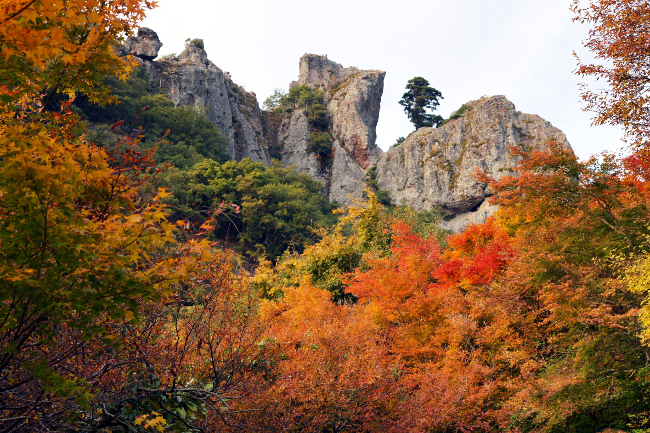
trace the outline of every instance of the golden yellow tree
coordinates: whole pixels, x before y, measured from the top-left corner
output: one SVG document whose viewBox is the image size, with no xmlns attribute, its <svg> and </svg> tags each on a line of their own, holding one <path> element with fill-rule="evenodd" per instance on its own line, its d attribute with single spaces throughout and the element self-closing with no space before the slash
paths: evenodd
<svg viewBox="0 0 650 433">
<path fill-rule="evenodd" d="M 165 190 L 143 201 L 136 190 L 145 180 L 150 156 L 136 153 L 134 143 L 124 140 L 119 160 L 85 140 L 79 120 L 68 107 L 76 94 L 86 94 L 93 102 L 104 103 L 113 100 L 100 80 L 108 74 L 124 76 L 135 66 L 131 59 L 118 57 L 114 49 L 156 3 L 148 0 L 74 0 L 34 1 L 0 0 L 0 189 L 0 431 L 48 431 L 75 428 L 72 423 L 93 406 L 90 382 L 110 371 L 105 363 L 89 367 L 119 347 L 125 328 L 137 323 L 143 306 L 164 299 L 174 291 L 174 285 L 195 275 L 212 256 L 207 242 L 195 240 L 178 246 L 173 232 L 177 227 L 167 222 L 165 206 L 161 203 Z M 72 365 L 71 360 L 83 361 L 84 368 Z M 135 430 L 135 424 L 122 428 Z"/>
</svg>

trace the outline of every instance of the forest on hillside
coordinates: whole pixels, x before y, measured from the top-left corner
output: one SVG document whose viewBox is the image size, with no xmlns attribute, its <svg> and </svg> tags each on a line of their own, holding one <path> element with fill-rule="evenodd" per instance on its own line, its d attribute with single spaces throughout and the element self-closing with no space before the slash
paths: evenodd
<svg viewBox="0 0 650 433">
<path fill-rule="evenodd" d="M 225 140 L 201 110 L 178 106 L 149 83 L 133 57 L 119 57 L 115 48 L 136 30 L 154 0 L 0 0 L 0 399 L 0 432 L 410 432 L 414 433 L 491 432 L 650 432 L 650 61 L 650 7 L 642 0 L 598 0 L 570 3 L 576 20 L 590 30 L 585 45 L 602 64 L 579 63 L 577 74 L 607 82 L 608 91 L 584 88 L 582 95 L 597 124 L 621 125 L 626 131 L 626 155 L 601 154 L 582 162 L 564 146 L 550 141 L 545 150 L 510 149 L 520 158 L 513 174 L 497 181 L 477 171 L 478 178 L 492 187 L 499 210 L 485 222 L 453 235 L 438 229 L 439 215 L 385 204 L 370 175 L 365 199 L 345 209 L 327 200 L 318 181 L 281 165 L 228 160 Z M 315 122 L 327 123 L 326 111 L 317 107 L 311 114 Z"/>
</svg>

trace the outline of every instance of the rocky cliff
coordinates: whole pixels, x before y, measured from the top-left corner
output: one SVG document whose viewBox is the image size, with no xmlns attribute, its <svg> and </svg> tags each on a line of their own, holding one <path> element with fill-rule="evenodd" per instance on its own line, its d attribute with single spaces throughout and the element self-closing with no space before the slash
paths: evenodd
<svg viewBox="0 0 650 433">
<path fill-rule="evenodd" d="M 365 172 L 379 157 L 382 151 L 375 146 L 376 130 L 383 87 L 385 72 L 373 70 L 360 70 L 354 67 L 347 68 L 322 56 L 306 54 L 300 60 L 298 81 L 292 82 L 291 87 L 298 85 L 307 85 L 314 89 L 325 89 L 324 101 L 328 109 L 331 122 L 329 130 L 335 140 L 332 145 L 331 164 L 323 166 L 316 156 L 307 152 L 309 136 L 309 128 L 304 112 L 294 112 L 290 118 L 284 119 L 278 135 L 278 142 L 281 147 L 282 162 L 287 165 L 295 165 L 301 170 L 324 182 L 330 199 L 346 204 L 350 203 L 352 198 L 358 198 L 362 196 Z"/>
<path fill-rule="evenodd" d="M 487 185 L 476 180 L 473 175 L 477 169 L 484 171 L 497 179 L 512 173 L 510 169 L 517 163 L 510 154 L 508 146 L 516 146 L 531 150 L 544 148 L 546 141 L 553 140 L 571 148 L 564 133 L 536 115 L 526 114 L 516 111 L 514 104 L 501 95 L 468 102 L 456 113 L 455 119 L 438 128 L 421 128 L 412 134 L 400 145 L 383 154 L 377 164 L 377 178 L 380 188 L 387 190 L 394 204 L 404 204 L 419 209 L 431 209 L 437 206 L 453 219 L 442 224 L 448 228 L 456 230 L 470 222 L 481 222 L 494 209 L 484 200 L 492 194 Z"/>
<path fill-rule="evenodd" d="M 282 125 L 280 137 L 284 164 L 294 164 L 301 170 L 328 184 L 329 197 L 346 205 L 363 194 L 366 171 L 373 165 L 377 166 L 376 177 L 380 189 L 386 190 L 393 204 L 405 204 L 416 209 L 441 209 L 448 217 L 442 224 L 446 228 L 456 231 L 473 222 L 482 222 L 496 209 L 485 200 L 492 194 L 487 185 L 476 180 L 474 174 L 478 168 L 497 179 L 510 172 L 516 162 L 510 155 L 509 146 L 522 146 L 527 149 L 542 149 L 547 141 L 553 140 L 570 147 L 564 134 L 538 116 L 518 112 L 513 104 L 503 96 L 487 97 L 463 105 L 447 123 L 438 128 L 420 128 L 412 134 L 399 146 L 383 152 L 375 146 L 376 128 L 385 72 L 345 68 L 324 56 L 306 55 L 300 59 L 299 78 L 292 86 L 306 84 L 313 88 L 326 89 L 325 98 L 332 121 L 330 130 L 335 139 L 329 171 L 321 169 L 315 157 L 307 153 L 309 134 L 307 122 L 303 114 L 296 113 Z"/>
<path fill-rule="evenodd" d="M 205 111 L 209 119 L 218 126 L 229 144 L 228 152 L 233 159 L 249 158 L 257 162 L 270 163 L 268 148 L 269 138 L 265 128 L 264 115 L 260 109 L 254 93 L 248 92 L 233 82 L 229 74 L 223 71 L 208 59 L 201 40 L 195 40 L 187 44 L 185 50 L 178 56 L 169 56 L 159 60 L 155 60 L 162 45 L 156 33 L 150 29 L 141 28 L 137 36 L 129 39 L 119 52 L 124 55 L 130 54 L 140 59 L 151 79 L 158 83 L 175 103 L 196 107 Z"/>
<path fill-rule="evenodd" d="M 228 74 L 209 62 L 201 40 L 191 41 L 179 56 L 154 60 L 162 44 L 153 30 L 141 29 L 137 37 L 130 39 L 121 50 L 122 55 L 130 54 L 139 58 L 151 77 L 165 90 L 173 101 L 205 110 L 210 120 L 217 124 L 228 141 L 231 158 L 239 160 L 246 157 L 269 165 L 272 147 L 285 165 L 292 165 L 322 182 L 330 199 L 346 205 L 363 195 L 366 171 L 375 165 L 379 188 L 386 191 L 394 204 L 405 204 L 417 209 L 440 208 L 448 217 L 442 226 L 457 232 L 471 222 L 481 222 L 496 209 L 485 200 L 492 194 L 487 185 L 474 179 L 476 168 L 485 171 L 497 179 L 509 172 L 516 162 L 510 155 L 508 146 L 520 146 L 530 150 L 542 148 L 549 139 L 570 147 L 563 133 L 536 115 L 524 114 L 515 110 L 515 105 L 502 96 L 488 97 L 466 103 L 440 128 L 419 128 L 400 145 L 385 152 L 375 146 L 376 130 L 384 82 L 385 72 L 376 70 L 363 70 L 353 67 L 346 68 L 324 56 L 306 54 L 300 59 L 298 80 L 291 83 L 291 87 L 301 85 L 324 90 L 324 101 L 331 121 L 328 130 L 333 139 L 331 153 L 328 159 L 309 151 L 309 142 L 312 131 L 305 110 L 295 110 L 280 117 L 260 110 L 255 94 L 236 85 Z"/>
</svg>

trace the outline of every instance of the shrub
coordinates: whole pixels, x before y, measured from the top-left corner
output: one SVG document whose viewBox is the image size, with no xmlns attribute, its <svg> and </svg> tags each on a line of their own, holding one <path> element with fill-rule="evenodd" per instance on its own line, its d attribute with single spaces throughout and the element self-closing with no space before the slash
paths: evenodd
<svg viewBox="0 0 650 433">
<path fill-rule="evenodd" d="M 468 110 L 472 108 L 464 103 L 460 108 L 453 113 L 451 114 L 449 118 L 442 121 L 438 127 L 440 127 L 444 125 L 450 121 L 458 119 Z"/>
<path fill-rule="evenodd" d="M 333 140 L 331 134 L 327 133 L 312 133 L 310 136 L 308 146 L 308 151 L 316 154 L 323 158 L 329 157 L 331 153 Z"/>
<path fill-rule="evenodd" d="M 390 148 L 392 148 L 400 146 L 406 139 L 405 137 L 401 136 L 396 141 Z"/>
<path fill-rule="evenodd" d="M 370 191 L 374 193 L 376 197 L 378 202 L 386 206 L 391 206 L 392 202 L 388 192 L 380 189 L 378 184 L 377 177 L 377 166 L 373 165 L 366 173 L 366 183 Z M 367 193 L 364 191 L 364 197 L 367 197 Z"/>
<path fill-rule="evenodd" d="M 185 40 L 185 48 L 188 48 L 190 45 L 194 45 L 202 49 L 204 49 L 204 41 L 201 39 L 196 38 L 194 39 L 189 38 Z"/>
<path fill-rule="evenodd" d="M 327 129 L 330 123 L 329 114 L 327 109 L 323 104 L 318 103 L 311 105 L 308 109 L 308 121 L 312 127 L 320 129 L 325 130 Z"/>
</svg>

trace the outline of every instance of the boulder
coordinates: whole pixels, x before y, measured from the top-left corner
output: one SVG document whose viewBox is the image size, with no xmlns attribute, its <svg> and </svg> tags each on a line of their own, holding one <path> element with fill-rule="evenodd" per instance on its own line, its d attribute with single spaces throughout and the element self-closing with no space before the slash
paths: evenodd
<svg viewBox="0 0 650 433">
<path fill-rule="evenodd" d="M 138 29 L 137 36 L 128 39 L 124 45 L 118 50 L 120 56 L 132 55 L 143 60 L 152 61 L 158 56 L 158 53 L 163 44 L 159 39 L 157 33 L 149 28 L 142 27 Z"/>
</svg>

